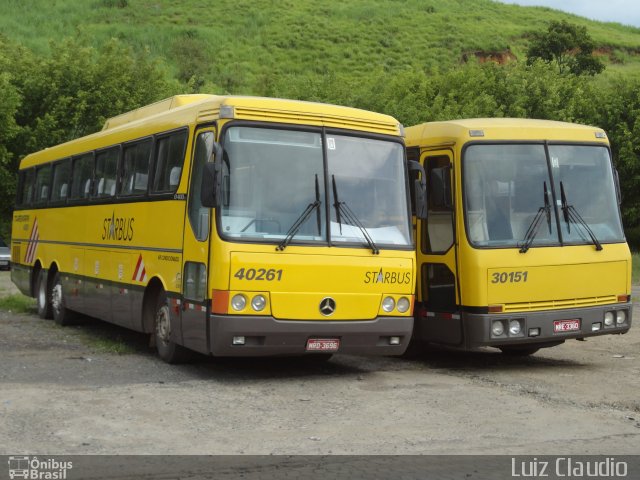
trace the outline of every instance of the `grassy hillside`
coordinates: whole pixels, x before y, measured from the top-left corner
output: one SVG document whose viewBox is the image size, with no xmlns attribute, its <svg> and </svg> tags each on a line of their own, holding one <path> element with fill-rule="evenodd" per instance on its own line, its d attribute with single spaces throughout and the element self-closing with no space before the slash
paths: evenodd
<svg viewBox="0 0 640 480">
<path fill-rule="evenodd" d="M 488 0 L 297 0 L 88 0 L 0 0 L 0 33 L 38 52 L 45 52 L 51 39 L 80 35 L 96 46 L 113 36 L 166 61 L 172 74 L 184 81 L 193 77 L 197 82 L 232 93 L 253 93 L 263 90 L 275 75 L 301 75 L 334 74 L 365 75 L 376 69 L 388 71 L 416 68 L 428 71 L 437 68 L 447 69 L 468 59 L 493 57 L 502 60 L 525 57 L 528 33 L 545 29 L 549 21 L 563 19 L 586 26 L 608 65 L 608 71 L 640 76 L 640 29 L 609 23 L 599 23 L 546 8 L 507 5 Z"/>
</svg>

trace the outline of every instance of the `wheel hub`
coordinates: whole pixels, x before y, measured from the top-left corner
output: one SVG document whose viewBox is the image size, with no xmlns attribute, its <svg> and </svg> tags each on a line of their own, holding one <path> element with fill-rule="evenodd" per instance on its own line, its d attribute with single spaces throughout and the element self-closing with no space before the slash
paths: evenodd
<svg viewBox="0 0 640 480">
<path fill-rule="evenodd" d="M 60 310 L 62 303 L 62 286 L 58 283 L 53 287 L 51 297 L 52 308 L 56 314 L 60 312 Z"/>
<path fill-rule="evenodd" d="M 156 318 L 156 334 L 158 338 L 163 344 L 167 345 L 170 340 L 170 317 L 168 307 L 165 305 L 159 309 Z"/>
</svg>

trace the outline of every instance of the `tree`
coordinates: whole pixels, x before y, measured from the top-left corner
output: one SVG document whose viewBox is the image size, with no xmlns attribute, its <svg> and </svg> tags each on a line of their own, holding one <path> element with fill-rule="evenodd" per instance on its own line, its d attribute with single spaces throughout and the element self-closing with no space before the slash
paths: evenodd
<svg viewBox="0 0 640 480">
<path fill-rule="evenodd" d="M 6 235 L 10 224 L 19 162 L 26 154 L 85 135 L 99 131 L 106 119 L 172 95 L 180 90 L 178 83 L 169 81 L 161 64 L 151 60 L 147 51 L 136 52 L 115 39 L 97 49 L 86 47 L 83 38 L 67 39 L 51 44 L 51 56 L 40 57 L 21 46 L 12 43 L 0 35 L 0 156 L 0 234 Z"/>
<path fill-rule="evenodd" d="M 603 71 L 605 66 L 599 59 L 593 56 L 594 43 L 587 31 L 586 27 L 573 24 L 564 20 L 560 21 L 551 21 L 546 32 L 537 32 L 533 34 L 533 38 L 528 50 L 527 55 L 529 65 L 537 59 L 541 59 L 548 63 L 555 63 L 561 73 L 572 73 L 578 75 L 594 75 Z"/>
<path fill-rule="evenodd" d="M 640 80 L 636 79 L 614 78 L 611 82 L 610 87 L 605 90 L 597 112 L 597 124 L 606 130 L 610 141 L 615 165 L 618 171 L 622 195 L 622 212 L 625 229 L 636 229 L 636 243 L 640 238 Z M 636 244 L 632 247 L 640 248 L 640 244 Z"/>
<path fill-rule="evenodd" d="M 114 39 L 96 49 L 85 46 L 83 39 L 66 39 L 51 45 L 52 56 L 28 63 L 16 82 L 23 96 L 23 101 L 16 115 L 16 121 L 22 128 L 13 146 L 15 154 L 19 157 L 34 151 L 71 140 L 101 130 L 104 121 L 108 118 L 153 102 L 171 95 L 177 88 L 165 80 L 166 73 L 157 62 L 150 60 L 146 52 L 135 52 L 129 47 Z"/>
<path fill-rule="evenodd" d="M 15 120 L 15 116 L 21 102 L 21 98 L 18 91 L 12 83 L 13 78 L 11 71 L 12 58 L 5 46 L 5 39 L 0 36 L 0 92 L 3 92 L 0 96 L 0 185 L 3 185 L 0 189 L 0 236 L 7 241 L 10 235 L 10 223 L 13 200 L 15 195 L 15 156 L 7 147 L 14 139 L 19 132 L 19 128 Z"/>
</svg>

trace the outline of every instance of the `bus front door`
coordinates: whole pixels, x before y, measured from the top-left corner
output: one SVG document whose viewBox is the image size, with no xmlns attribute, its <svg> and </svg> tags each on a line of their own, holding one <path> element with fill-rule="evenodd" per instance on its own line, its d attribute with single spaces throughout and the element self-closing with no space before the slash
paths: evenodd
<svg viewBox="0 0 640 480">
<path fill-rule="evenodd" d="M 420 160 L 424 167 L 427 178 L 427 219 L 418 222 L 417 231 L 417 261 L 419 272 L 417 292 L 418 300 L 415 316 L 414 336 L 417 340 L 430 341 L 452 345 L 459 345 L 462 341 L 462 329 L 459 311 L 456 265 L 454 186 L 452 164 L 452 150 L 427 151 L 422 150 Z"/>
<path fill-rule="evenodd" d="M 189 183 L 189 192 L 187 198 L 187 214 L 185 218 L 183 247 L 181 321 L 182 343 L 187 348 L 203 353 L 209 353 L 207 323 L 209 313 L 208 290 L 208 274 L 211 221 L 211 209 L 202 206 L 200 195 L 201 181 L 205 164 L 211 159 L 215 134 L 214 128 L 208 128 L 198 129 L 195 136 Z"/>
</svg>

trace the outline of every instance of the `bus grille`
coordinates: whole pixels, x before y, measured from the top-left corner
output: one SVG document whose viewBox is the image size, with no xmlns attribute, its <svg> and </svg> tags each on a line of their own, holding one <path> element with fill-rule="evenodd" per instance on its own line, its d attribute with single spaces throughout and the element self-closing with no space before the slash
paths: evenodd
<svg viewBox="0 0 640 480">
<path fill-rule="evenodd" d="M 504 304 L 503 312 L 515 312 L 541 310 L 547 310 L 562 309 L 574 307 L 585 307 L 618 303 L 617 295 L 609 295 L 611 296 L 592 297 L 573 299 L 551 300 L 547 301 L 529 302 Z"/>
</svg>

